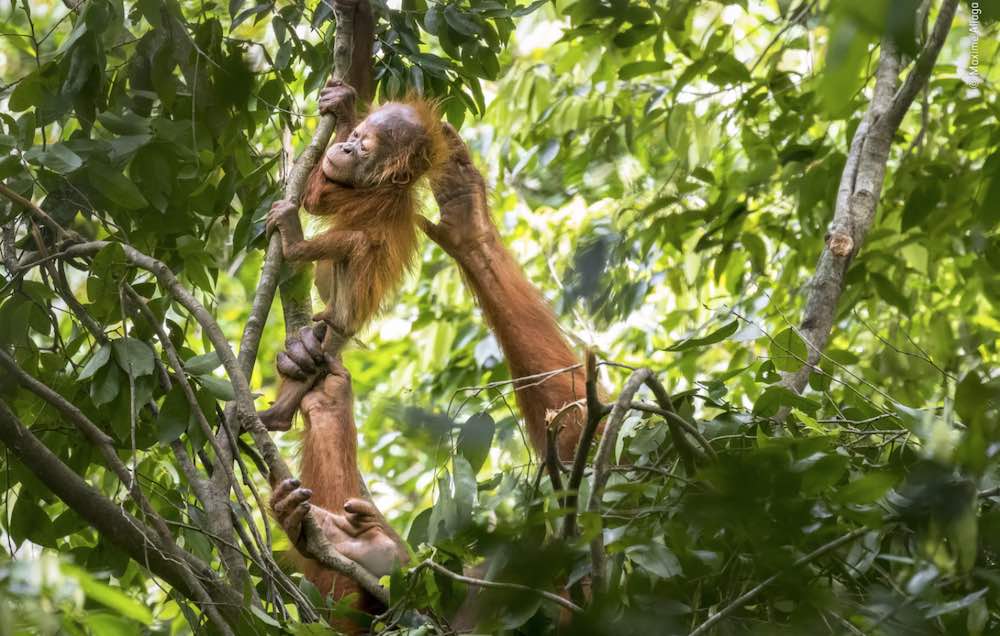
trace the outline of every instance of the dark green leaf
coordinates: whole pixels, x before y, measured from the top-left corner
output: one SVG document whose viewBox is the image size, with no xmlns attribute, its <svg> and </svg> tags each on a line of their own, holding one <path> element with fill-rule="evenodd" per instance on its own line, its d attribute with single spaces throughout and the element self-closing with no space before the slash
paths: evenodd
<svg viewBox="0 0 1000 636">
<path fill-rule="evenodd" d="M 235 393 L 231 383 L 225 380 L 209 375 L 202 375 L 196 377 L 197 382 L 212 394 L 216 398 L 223 401 L 230 401 L 235 399 Z"/>
<path fill-rule="evenodd" d="M 201 375 L 210 373 L 221 365 L 221 361 L 215 351 L 210 352 L 190 358 L 183 363 L 185 370 L 189 373 L 195 375 Z"/>
<path fill-rule="evenodd" d="M 708 335 L 701 338 L 689 338 L 664 350 L 678 352 L 721 342 L 738 331 L 739 324 L 739 320 L 733 320 Z"/>
<path fill-rule="evenodd" d="M 473 473 L 478 473 L 488 456 L 496 426 L 492 417 L 486 413 L 480 413 L 473 416 L 463 424 L 458 437 L 457 450 L 470 464 Z"/>
</svg>

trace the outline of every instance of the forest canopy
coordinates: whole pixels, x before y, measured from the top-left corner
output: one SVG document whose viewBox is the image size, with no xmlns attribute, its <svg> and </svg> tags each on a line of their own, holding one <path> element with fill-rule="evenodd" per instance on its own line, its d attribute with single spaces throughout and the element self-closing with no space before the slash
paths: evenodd
<svg viewBox="0 0 1000 636">
<path fill-rule="evenodd" d="M 410 560 L 360 586 L 381 603 L 374 613 L 360 614 L 356 597 L 325 598 L 297 566 L 296 547 L 268 511 L 274 481 L 299 475 L 302 417 L 288 432 L 266 432 L 258 416 L 278 394 L 277 354 L 322 303 L 311 288 L 313 268 L 281 261 L 281 241 L 267 233 L 268 210 L 290 193 L 310 143 L 326 144 L 318 100 L 346 35 L 344 7 L 329 0 L 0 0 L 0 505 L 0 632 L 56 634 L 324 634 L 353 619 L 375 634 L 448 634 L 473 589 L 477 633 L 670 634 L 985 634 L 1000 631 L 1000 198 L 999 7 L 994 0 L 391 0 L 371 0 L 375 45 L 350 61 L 372 68 L 372 103 L 428 97 L 469 147 L 502 243 L 549 305 L 580 363 L 567 370 L 587 379 L 578 403 L 546 413 L 551 448 L 567 413 L 601 429 L 567 458 L 534 451 L 506 353 L 456 257 L 420 232 L 415 262 L 382 313 L 343 350 L 357 426 L 357 462 L 371 499 L 405 543 Z M 441 221 L 438 193 L 422 182 L 417 207 L 432 222 Z M 346 577 L 336 549 L 310 555 Z M 307 236 L 324 231 L 323 223 L 303 213 Z"/>
</svg>

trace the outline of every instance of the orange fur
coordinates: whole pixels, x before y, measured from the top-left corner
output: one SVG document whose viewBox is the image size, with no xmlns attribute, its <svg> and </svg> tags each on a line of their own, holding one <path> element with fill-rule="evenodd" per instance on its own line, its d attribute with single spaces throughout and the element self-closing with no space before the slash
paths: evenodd
<svg viewBox="0 0 1000 636">
<path fill-rule="evenodd" d="M 425 133 L 408 142 L 389 131 L 385 143 L 389 150 L 387 156 L 376 166 L 370 187 L 351 188 L 329 181 L 318 164 L 307 181 L 304 203 L 307 212 L 328 221 L 329 226 L 322 234 L 302 244 L 296 260 L 346 260 L 348 275 L 343 278 L 353 287 L 350 291 L 350 324 L 335 326 L 352 336 L 378 314 L 387 298 L 397 289 L 414 258 L 417 246 L 416 219 L 417 189 L 423 176 L 430 176 L 444 164 L 449 151 L 436 105 L 424 99 L 408 98 L 405 102 L 416 114 Z M 324 301 L 328 302 L 329 281 L 325 277 L 330 268 L 328 263 L 321 263 L 317 276 L 317 286 Z"/>
<path fill-rule="evenodd" d="M 414 259 L 418 245 L 416 227 L 418 191 L 424 177 L 434 173 L 447 160 L 449 149 L 435 104 L 412 97 L 405 102 L 415 112 L 424 132 L 414 138 L 386 131 L 378 147 L 386 154 L 374 167 L 367 187 L 347 187 L 328 180 L 318 163 L 308 178 L 303 204 L 309 214 L 321 217 L 328 227 L 316 237 L 287 247 L 285 257 L 294 260 L 318 260 L 315 283 L 327 307 L 321 315 L 339 334 L 328 333 L 324 346 L 334 356 L 347 338 L 365 327 L 383 308 L 388 298 L 396 291 Z M 346 500 L 362 496 L 356 461 L 356 433 L 350 399 L 346 406 L 307 420 L 302 449 L 301 482 L 313 491 L 311 504 L 332 511 L 341 511 Z M 377 602 L 354 582 L 303 558 L 302 572 L 325 595 L 330 592 L 336 600 L 356 592 L 361 594 L 358 609 L 371 613 L 378 609 Z M 279 402 L 290 383 L 286 380 L 279 389 Z M 354 122 L 345 122 L 337 137 L 349 129 Z M 351 625 L 334 625 L 352 634 Z M 383 524 L 386 533 L 395 536 L 388 524 Z M 339 269 L 334 282 L 334 267 Z"/>
<path fill-rule="evenodd" d="M 351 498 L 362 497 L 362 492 L 356 459 L 357 453 L 357 432 L 353 416 L 352 404 L 349 399 L 346 405 L 342 405 L 316 419 L 305 417 L 306 428 L 301 449 L 301 481 L 303 486 L 312 490 L 311 505 L 331 511 L 341 511 L 346 501 Z M 324 597 L 329 594 L 339 600 L 351 594 L 359 594 L 357 609 L 370 613 L 381 611 L 378 602 L 354 581 L 325 568 L 316 562 L 299 556 L 299 565 L 305 577 L 316 586 Z M 358 627 L 350 621 L 338 620 L 332 622 L 334 627 L 349 634 L 360 633 Z"/>
<path fill-rule="evenodd" d="M 579 361 L 562 334 L 552 310 L 536 287 L 530 283 L 517 263 L 500 242 L 499 237 L 494 236 L 484 258 L 463 264 L 463 274 L 476 296 L 485 316 L 504 352 L 513 379 L 540 374 L 577 365 Z M 518 381 L 515 395 L 527 427 L 529 439 L 538 454 L 544 458 L 547 445 L 547 413 L 561 409 L 572 402 L 585 399 L 586 376 L 582 367 L 542 379 Z M 585 419 L 585 409 L 575 409 L 559 419 L 561 430 L 557 439 L 558 457 L 563 461 L 572 461 Z"/>
</svg>

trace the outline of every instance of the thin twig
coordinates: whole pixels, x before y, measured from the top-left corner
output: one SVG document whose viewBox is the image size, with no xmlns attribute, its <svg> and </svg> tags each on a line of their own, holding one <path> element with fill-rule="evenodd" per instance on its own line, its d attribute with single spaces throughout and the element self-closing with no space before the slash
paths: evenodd
<svg viewBox="0 0 1000 636">
<path fill-rule="evenodd" d="M 56 234 L 59 239 L 73 238 L 73 236 L 51 217 L 32 201 L 22 196 L 1 182 L 0 183 L 0 193 L 14 203 L 23 207 Z"/>
<path fill-rule="evenodd" d="M 427 558 L 417 568 L 427 567 L 454 580 L 470 585 L 485 588 L 514 590 L 534 593 L 549 601 L 557 604 L 573 612 L 582 613 L 583 609 L 571 601 L 551 592 L 537 589 L 521 584 L 489 581 L 458 574 Z"/>
<path fill-rule="evenodd" d="M 807 564 L 828 553 L 858 538 L 871 531 L 869 527 L 860 527 L 816 549 L 795 561 L 787 568 L 772 575 L 733 601 L 721 610 L 709 618 L 697 628 L 691 632 L 688 636 L 700 636 L 707 633 L 715 625 L 751 601 L 784 574 L 789 571 Z"/>
</svg>

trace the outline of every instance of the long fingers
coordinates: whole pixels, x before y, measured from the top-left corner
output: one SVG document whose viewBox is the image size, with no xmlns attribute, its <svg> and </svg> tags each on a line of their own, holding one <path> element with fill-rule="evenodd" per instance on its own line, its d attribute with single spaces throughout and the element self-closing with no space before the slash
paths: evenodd
<svg viewBox="0 0 1000 636">
<path fill-rule="evenodd" d="M 291 338 L 286 343 L 286 348 L 285 352 L 288 356 L 305 374 L 310 375 L 316 372 L 316 364 L 313 357 L 300 338 Z"/>
<path fill-rule="evenodd" d="M 344 505 L 345 512 L 360 519 L 366 520 L 379 518 L 379 512 L 372 502 L 361 498 L 351 498 L 346 501 Z"/>
<path fill-rule="evenodd" d="M 295 489 L 299 487 L 300 483 L 299 479 L 286 479 L 278 484 L 272 493 L 271 499 L 272 509 L 275 503 L 285 498 Z"/>
<path fill-rule="evenodd" d="M 316 325 L 303 327 L 299 331 L 298 336 L 305 350 L 311 357 L 313 362 L 317 365 L 322 364 L 325 360 L 322 344 L 322 340 L 325 334 L 326 326 L 323 322 Z"/>
<path fill-rule="evenodd" d="M 471 164 L 471 157 L 468 148 L 466 144 L 459 135 L 456 129 L 449 123 L 445 122 L 443 125 L 445 137 L 449 145 L 451 153 L 451 160 L 460 164 Z"/>
<path fill-rule="evenodd" d="M 296 487 L 288 494 L 280 499 L 276 500 L 272 497 L 272 507 L 276 516 L 281 520 L 286 518 L 297 508 L 308 502 L 313 493 L 309 488 Z"/>
<path fill-rule="evenodd" d="M 296 479 L 289 479 L 281 482 L 273 491 L 270 503 L 273 513 L 293 544 L 297 543 L 300 537 L 302 522 L 310 510 L 309 500 L 312 495 L 312 491 L 306 488 L 301 488 L 301 483 Z"/>
<path fill-rule="evenodd" d="M 304 371 L 286 352 L 282 351 L 277 354 L 276 359 L 276 365 L 280 374 L 284 376 L 295 380 L 304 381 L 308 379 L 309 374 Z"/>
<path fill-rule="evenodd" d="M 350 381 L 351 377 L 349 372 L 344 365 L 340 355 L 334 356 L 327 354 L 325 357 L 325 361 L 330 374 L 346 381 Z"/>
<path fill-rule="evenodd" d="M 306 515 L 310 512 L 311 506 L 307 501 L 296 507 L 286 516 L 282 526 L 292 542 L 297 543 L 301 534 L 302 528 L 302 523 Z"/>
<path fill-rule="evenodd" d="M 349 536 L 356 537 L 367 532 L 372 529 L 381 527 L 381 519 L 377 509 L 367 500 L 354 498 L 344 503 L 344 514 L 332 514 L 335 526 Z"/>
<path fill-rule="evenodd" d="M 444 235 L 440 227 L 430 220 L 423 216 L 418 214 L 416 219 L 417 224 L 424 233 L 435 242 L 440 243 Z"/>
</svg>

